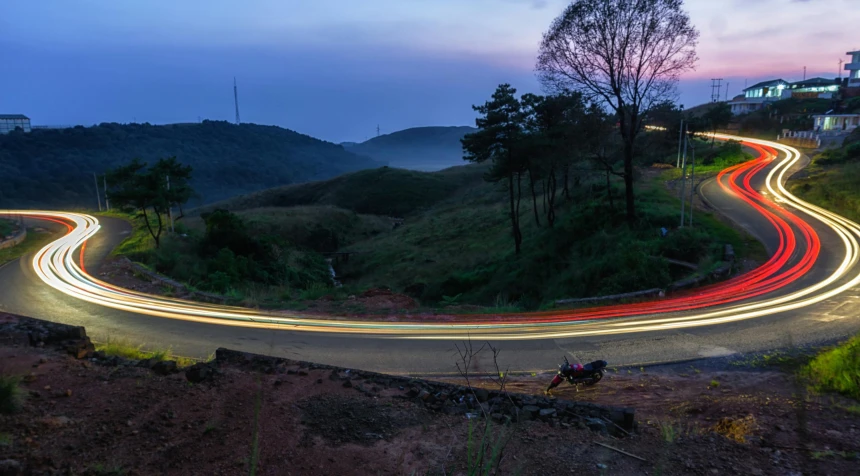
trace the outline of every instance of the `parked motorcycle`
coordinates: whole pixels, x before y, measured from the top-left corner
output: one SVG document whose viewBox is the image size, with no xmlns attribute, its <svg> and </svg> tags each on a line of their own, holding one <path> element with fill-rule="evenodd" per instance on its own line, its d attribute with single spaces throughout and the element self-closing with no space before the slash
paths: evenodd
<svg viewBox="0 0 860 476">
<path fill-rule="evenodd" d="M 567 380 L 569 384 L 577 386 L 581 384 L 590 386 L 595 384 L 603 378 L 607 362 L 602 360 L 594 361 L 585 365 L 577 364 L 570 364 L 565 355 L 563 364 L 559 365 L 559 370 L 557 374 L 546 389 L 545 393 L 550 394 L 552 390 L 565 380 Z"/>
</svg>

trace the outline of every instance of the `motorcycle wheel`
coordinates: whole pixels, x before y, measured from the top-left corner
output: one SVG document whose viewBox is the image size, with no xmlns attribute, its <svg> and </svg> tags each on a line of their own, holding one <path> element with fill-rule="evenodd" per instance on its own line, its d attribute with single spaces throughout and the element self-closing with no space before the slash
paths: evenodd
<svg viewBox="0 0 860 476">
<path fill-rule="evenodd" d="M 585 384 L 589 386 L 590 386 L 595 384 L 600 381 L 603 377 L 605 372 L 605 370 L 601 369 L 593 375 L 590 381 Z"/>
</svg>

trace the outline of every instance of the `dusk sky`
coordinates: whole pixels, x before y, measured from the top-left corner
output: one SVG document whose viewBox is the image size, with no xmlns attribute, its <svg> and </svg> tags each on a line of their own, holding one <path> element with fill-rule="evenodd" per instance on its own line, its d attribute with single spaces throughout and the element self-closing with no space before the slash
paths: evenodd
<svg viewBox="0 0 860 476">
<path fill-rule="evenodd" d="M 33 0 L 5 2 L 0 10 L 0 113 L 24 113 L 37 125 L 95 124 L 101 122 L 194 122 L 201 119 L 234 120 L 232 77 L 237 76 L 242 121 L 282 126 L 329 141 L 360 141 L 375 135 L 377 123 L 384 132 L 425 125 L 475 125 L 471 105 L 485 101 L 498 83 L 509 82 L 523 92 L 541 92 L 532 70 L 542 33 L 569 2 L 554 0 Z M 773 78 L 801 80 L 805 65 L 809 76 L 836 77 L 839 59 L 847 60 L 846 51 L 860 48 L 860 7 L 857 0 L 687 0 L 686 6 L 701 34 L 698 68 L 684 78 L 680 86 L 680 102 L 688 107 L 709 100 L 711 77 L 725 77 L 732 97 L 747 83 Z"/>
</svg>

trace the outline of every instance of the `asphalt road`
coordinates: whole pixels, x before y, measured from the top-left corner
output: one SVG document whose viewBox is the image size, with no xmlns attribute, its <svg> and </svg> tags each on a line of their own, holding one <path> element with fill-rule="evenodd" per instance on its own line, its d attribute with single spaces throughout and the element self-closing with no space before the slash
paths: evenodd
<svg viewBox="0 0 860 476">
<path fill-rule="evenodd" d="M 220 347 L 390 373 L 413 374 L 454 373 L 457 359 L 454 345 L 462 340 L 421 340 L 390 338 L 368 335 L 344 335 L 246 328 L 168 319 L 116 310 L 76 299 L 45 285 L 34 272 L 29 256 L 0 268 L 0 310 L 62 323 L 85 326 L 94 340 L 120 337 L 158 347 L 172 347 L 176 354 L 203 358 Z M 832 341 L 860 331 L 860 288 L 856 288 L 810 307 L 732 323 L 666 331 L 641 332 L 616 335 L 493 342 L 501 351 L 500 362 L 511 371 L 538 372 L 552 370 L 565 354 L 582 363 L 599 358 L 610 361 L 610 366 L 641 365 L 742 353 Z M 700 193 L 714 208 L 732 219 L 762 240 L 771 253 L 779 246 L 779 238 L 772 225 L 751 207 L 731 193 L 726 193 L 712 179 L 701 186 Z M 817 282 L 834 271 L 846 253 L 840 239 L 832 229 L 813 220 L 808 220 L 821 239 L 821 253 L 811 271 L 775 294 L 787 294 Z M 88 271 L 98 278 L 98 266 L 111 250 L 129 234 L 130 226 L 121 220 L 101 217 L 102 230 L 88 241 L 85 260 Z M 752 177 L 751 184 L 758 189 L 764 189 L 768 168 Z M 478 363 L 478 370 L 492 371 L 491 356 L 485 353 Z M 796 259 L 802 254 L 804 243 L 800 243 L 792 258 Z"/>
</svg>

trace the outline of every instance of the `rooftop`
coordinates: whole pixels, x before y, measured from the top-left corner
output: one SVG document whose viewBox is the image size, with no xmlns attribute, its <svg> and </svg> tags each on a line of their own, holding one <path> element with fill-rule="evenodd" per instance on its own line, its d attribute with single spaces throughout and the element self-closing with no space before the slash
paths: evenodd
<svg viewBox="0 0 860 476">
<path fill-rule="evenodd" d="M 766 87 L 775 86 L 781 84 L 789 84 L 785 80 L 779 79 L 771 80 L 760 82 L 742 90 L 745 91 Z"/>
<path fill-rule="evenodd" d="M 15 120 L 19 120 L 24 119 L 28 120 L 30 119 L 26 116 L 21 114 L 0 114 L 0 119 Z"/>
</svg>

